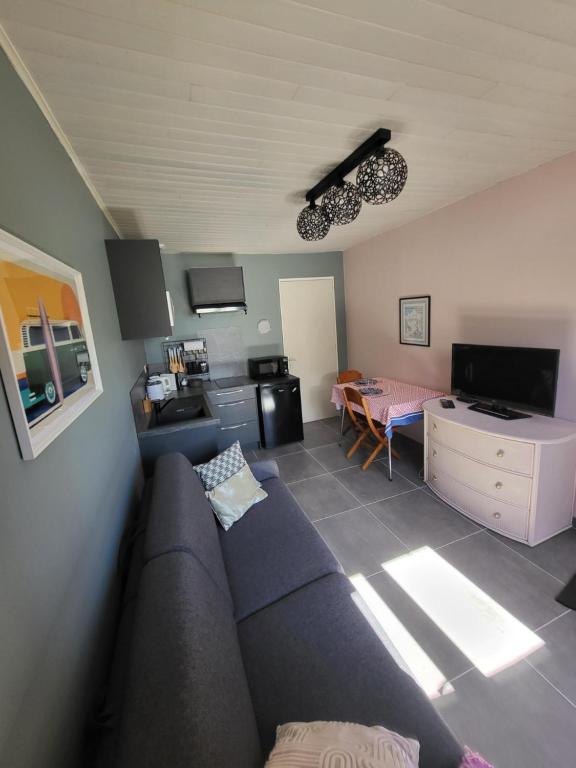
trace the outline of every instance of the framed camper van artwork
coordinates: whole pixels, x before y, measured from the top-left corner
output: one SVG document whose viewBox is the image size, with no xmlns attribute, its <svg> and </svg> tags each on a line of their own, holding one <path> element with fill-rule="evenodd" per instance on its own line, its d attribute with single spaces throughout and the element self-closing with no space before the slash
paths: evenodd
<svg viewBox="0 0 576 768">
<path fill-rule="evenodd" d="M 92 334 L 81 274 L 63 263 L 0 229 L 0 370 L 23 459 L 34 459 L 76 419 L 103 391 Z"/>
<path fill-rule="evenodd" d="M 431 300 L 430 296 L 419 296 L 415 297 L 405 297 L 399 299 L 400 316 L 399 320 L 400 332 L 400 336 L 399 340 L 401 344 L 421 346 L 430 346 L 430 306 Z"/>
</svg>

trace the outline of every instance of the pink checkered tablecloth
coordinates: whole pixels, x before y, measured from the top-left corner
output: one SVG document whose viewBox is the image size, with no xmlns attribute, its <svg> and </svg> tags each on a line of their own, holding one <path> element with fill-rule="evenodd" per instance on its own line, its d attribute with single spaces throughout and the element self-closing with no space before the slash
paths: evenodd
<svg viewBox="0 0 576 768">
<path fill-rule="evenodd" d="M 383 390 L 382 394 L 365 396 L 368 402 L 372 418 L 386 426 L 386 435 L 391 438 L 393 428 L 420 420 L 423 416 L 423 404 L 428 400 L 445 396 L 444 392 L 391 379 L 374 377 L 376 382 L 372 386 Z M 347 384 L 335 384 L 332 389 L 331 402 L 340 407 L 344 406 L 342 391 L 346 386 L 352 386 L 357 389 L 365 388 L 349 383 Z M 361 411 L 360 407 L 353 406 L 355 410 Z"/>
</svg>

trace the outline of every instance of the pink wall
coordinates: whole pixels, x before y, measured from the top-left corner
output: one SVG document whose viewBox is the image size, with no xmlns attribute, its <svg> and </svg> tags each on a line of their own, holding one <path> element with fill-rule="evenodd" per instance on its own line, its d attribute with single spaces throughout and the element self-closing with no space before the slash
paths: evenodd
<svg viewBox="0 0 576 768">
<path fill-rule="evenodd" d="M 349 365 L 368 375 L 380 374 L 416 383 L 449 389 L 451 344 L 457 342 L 553 347 L 561 349 L 556 415 L 576 421 L 576 152 L 476 195 L 345 251 L 344 259 Z M 431 348 L 407 347 L 398 343 L 398 297 L 431 294 Z M 382 207 L 382 218 L 386 217 L 386 207 Z"/>
</svg>

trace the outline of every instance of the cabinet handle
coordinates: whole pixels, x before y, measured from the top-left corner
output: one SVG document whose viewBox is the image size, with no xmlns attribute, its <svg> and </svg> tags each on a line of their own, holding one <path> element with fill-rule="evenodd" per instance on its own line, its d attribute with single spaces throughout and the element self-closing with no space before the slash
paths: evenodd
<svg viewBox="0 0 576 768">
<path fill-rule="evenodd" d="M 497 512 L 496 512 L 492 514 L 495 519 L 500 519 L 501 517 L 501 513 Z"/>
<path fill-rule="evenodd" d="M 219 404 L 218 406 L 219 408 L 226 407 L 232 407 L 238 405 L 245 404 L 245 401 L 236 401 L 232 403 Z"/>
<path fill-rule="evenodd" d="M 216 396 L 224 396 L 234 394 L 243 393 L 243 389 L 237 389 L 235 390 L 231 390 L 223 392 L 218 392 L 217 391 Z"/>
<path fill-rule="evenodd" d="M 432 476 L 432 480 L 435 481 L 439 478 L 436 477 L 438 476 L 434 474 Z"/>
<path fill-rule="evenodd" d="M 437 424 L 435 423 L 433 423 L 433 430 L 437 430 Z"/>
<path fill-rule="evenodd" d="M 496 456 L 500 458 L 504 456 L 505 454 L 504 450 L 503 449 L 499 449 L 496 454 Z"/>
<path fill-rule="evenodd" d="M 435 455 L 436 457 L 437 453 L 436 448 L 435 450 L 434 448 L 432 453 L 434 457 Z"/>
<path fill-rule="evenodd" d="M 503 487 L 503 483 L 499 481 L 498 480 L 495 484 L 495 488 L 499 490 L 500 489 Z"/>
<path fill-rule="evenodd" d="M 247 423 L 244 423 L 240 424 L 231 426 L 221 427 L 221 431 L 224 431 L 236 429 L 247 426 L 249 424 Z"/>
</svg>

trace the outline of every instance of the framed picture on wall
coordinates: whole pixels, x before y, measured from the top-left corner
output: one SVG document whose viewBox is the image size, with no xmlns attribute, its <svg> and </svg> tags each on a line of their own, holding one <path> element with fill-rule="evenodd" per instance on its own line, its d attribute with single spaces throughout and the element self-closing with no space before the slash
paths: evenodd
<svg viewBox="0 0 576 768">
<path fill-rule="evenodd" d="M 430 346 L 430 322 L 431 300 L 430 296 L 417 296 L 399 298 L 399 340 L 401 344 L 415 345 L 420 346 Z"/>
<path fill-rule="evenodd" d="M 78 271 L 0 229 L 0 369 L 23 459 L 34 459 L 84 411 L 103 391 L 81 275 Z"/>
</svg>

